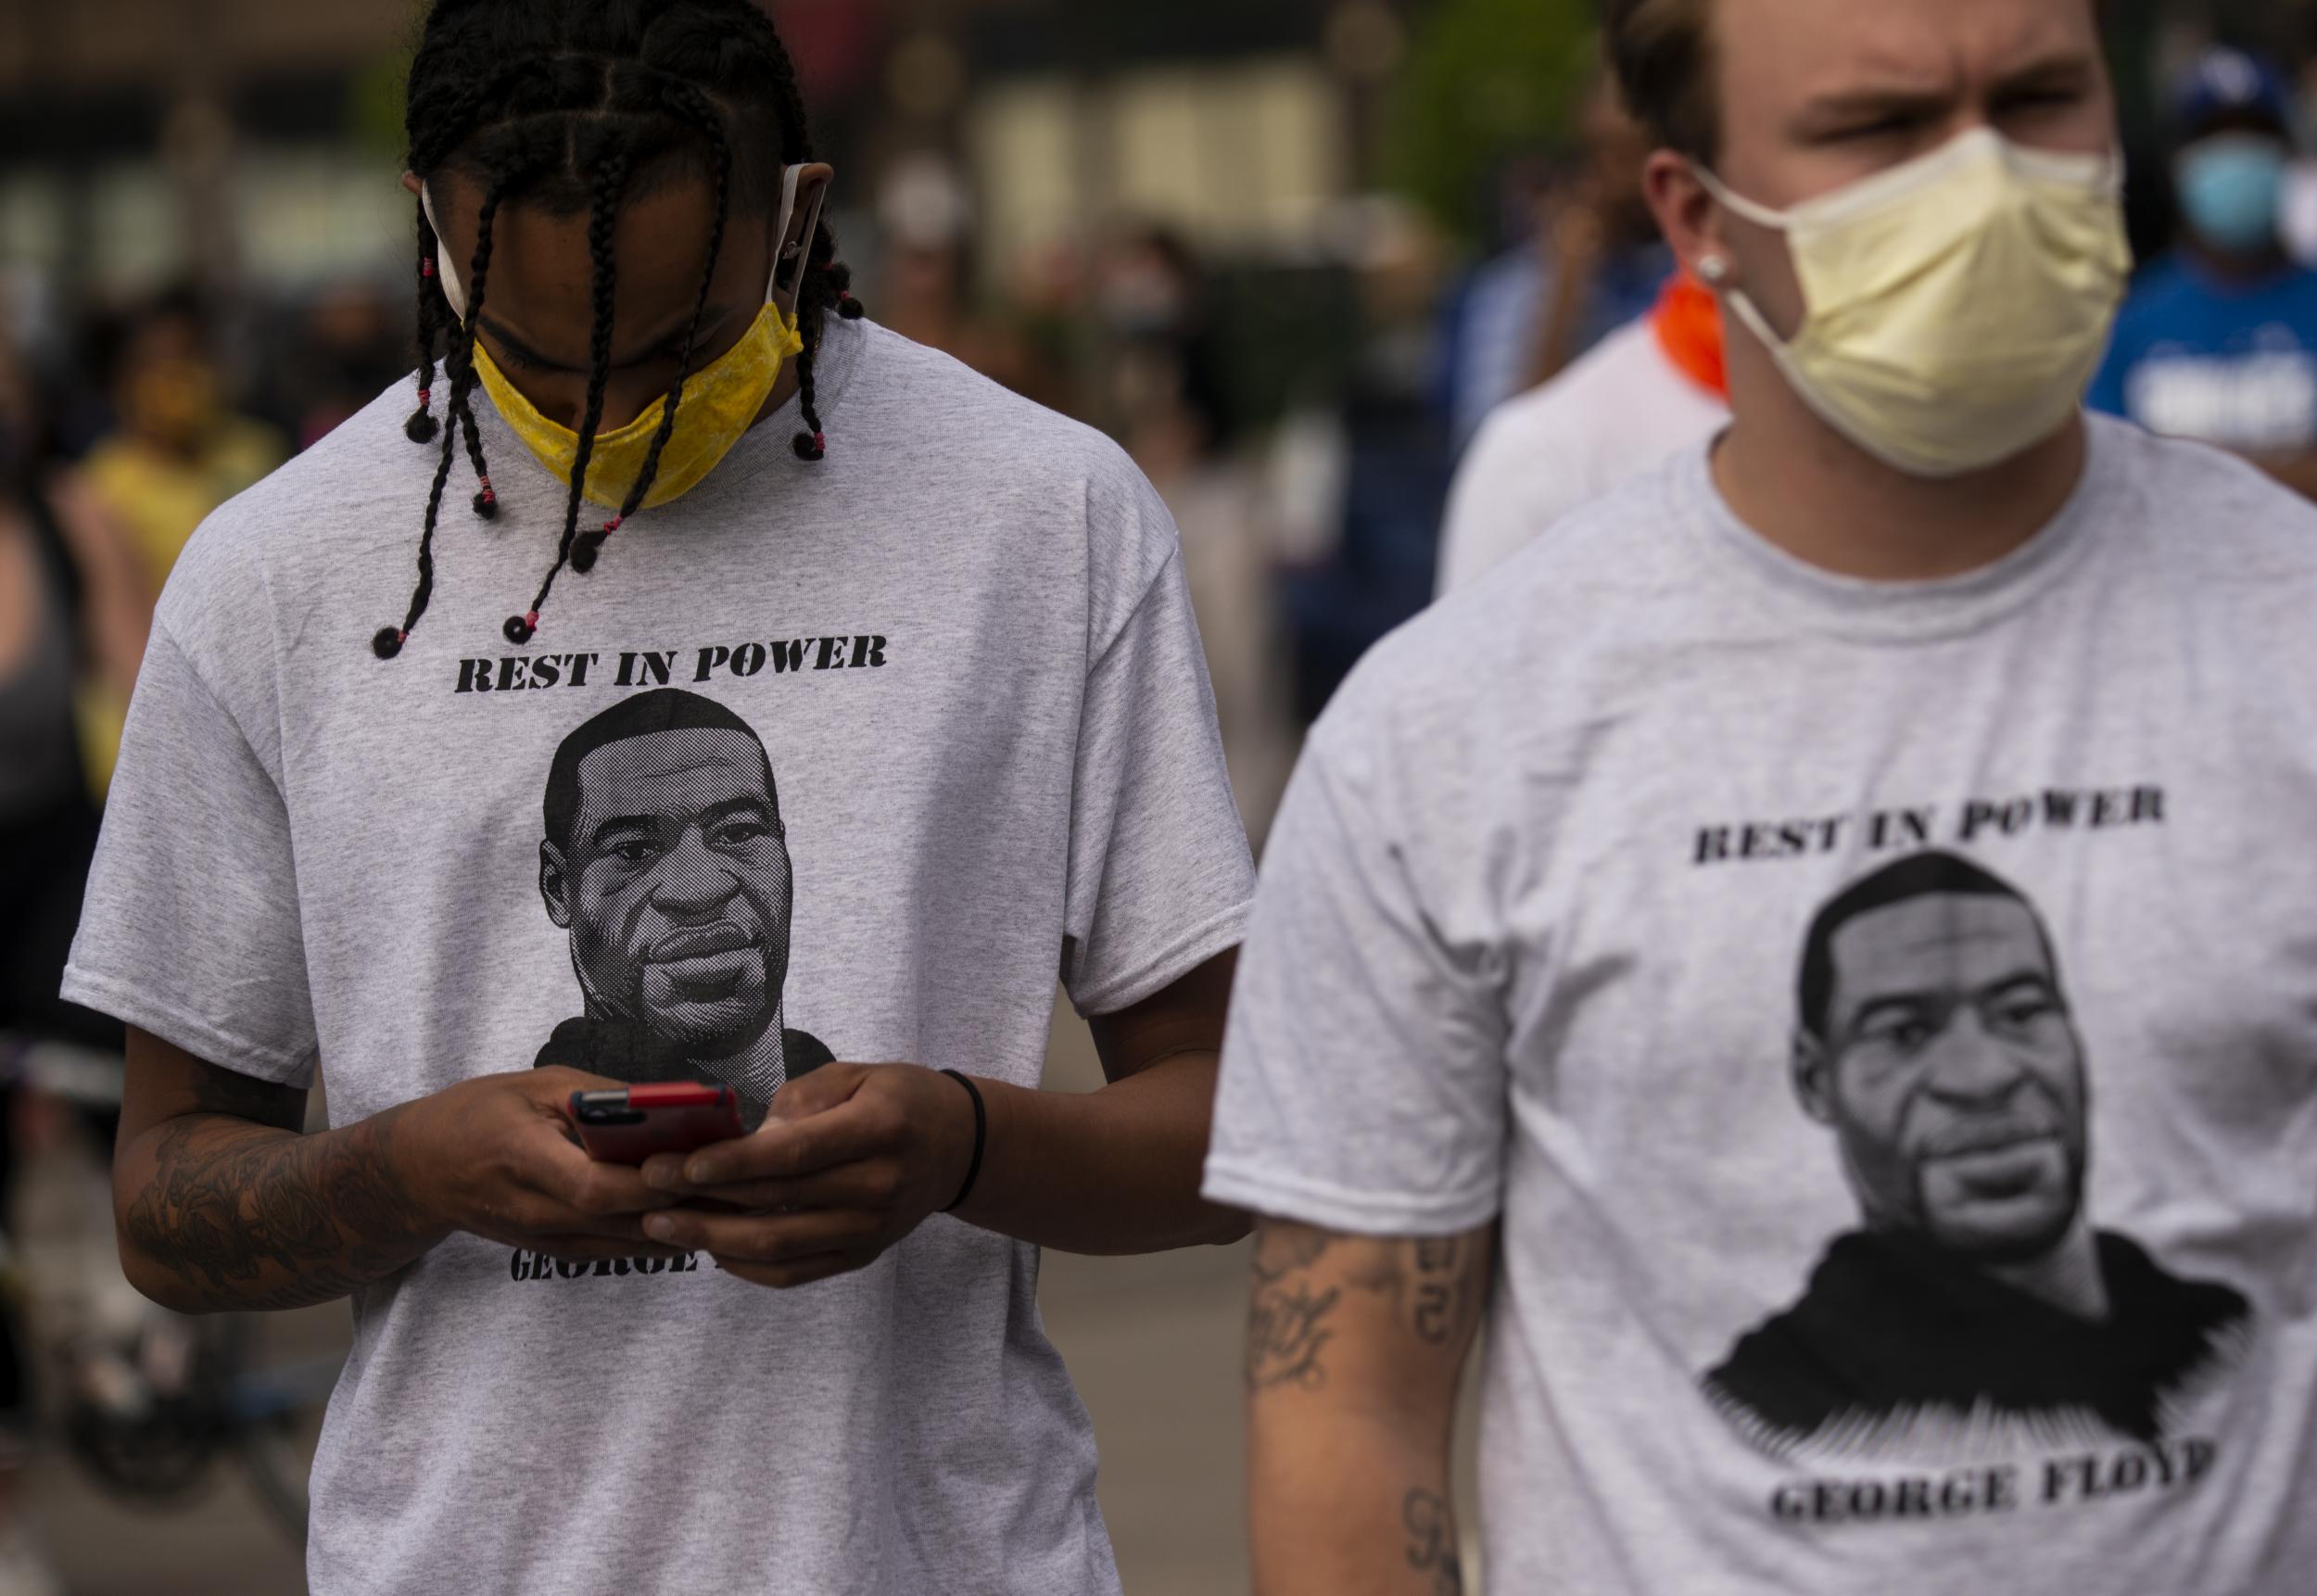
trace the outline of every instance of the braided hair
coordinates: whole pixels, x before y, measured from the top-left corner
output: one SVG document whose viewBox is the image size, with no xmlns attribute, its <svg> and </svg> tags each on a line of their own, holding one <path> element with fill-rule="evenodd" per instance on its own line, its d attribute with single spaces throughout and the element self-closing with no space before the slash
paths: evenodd
<svg viewBox="0 0 2317 1596">
<path fill-rule="evenodd" d="M 608 537 L 643 504 L 673 432 L 733 207 L 768 208 L 782 170 L 814 160 L 809 127 L 792 62 L 768 18 L 750 0 L 435 0 L 411 68 L 408 103 L 409 168 L 424 184 L 454 170 L 482 192 L 475 252 L 463 273 L 469 305 L 462 323 L 442 289 L 441 241 L 423 205 L 418 209 L 418 405 L 404 428 L 413 443 L 439 450 L 419 546 L 417 582 L 404 620 L 373 639 L 379 658 L 396 658 L 427 609 L 434 584 L 433 541 L 462 445 L 476 476 L 474 513 L 487 521 L 498 509 L 474 404 L 479 379 L 475 350 L 500 207 L 517 199 L 563 216 L 588 213 L 593 314 L 588 393 L 555 561 L 525 613 L 506 621 L 509 641 L 527 644 L 562 571 L 590 572 Z M 638 478 L 601 530 L 580 531 L 586 480 L 609 386 L 616 271 L 613 239 L 621 205 L 642 184 L 673 171 L 703 178 L 711 188 L 713 228 L 706 265 L 662 420 Z M 814 373 L 827 315 L 862 316 L 830 229 L 822 223 L 804 244 L 796 311 L 804 348 L 795 361 L 804 429 L 792 441 L 799 458 L 817 462 L 827 454 Z"/>
</svg>

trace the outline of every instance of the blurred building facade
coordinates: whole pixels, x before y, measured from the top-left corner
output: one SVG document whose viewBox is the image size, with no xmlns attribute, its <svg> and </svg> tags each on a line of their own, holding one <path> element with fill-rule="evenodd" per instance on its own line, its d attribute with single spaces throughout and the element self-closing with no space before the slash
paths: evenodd
<svg viewBox="0 0 2317 1596">
<path fill-rule="evenodd" d="M 1259 247 L 1301 236 L 1320 209 L 1355 189 L 1376 92 L 1398 60 L 1408 6 L 1400 0 L 1178 0 L 1169 4 L 1083 4 L 1082 0 L 775 0 L 832 154 L 847 164 L 856 204 L 892 159 L 931 147 L 954 156 L 976 198 L 984 264 L 1001 270 L 1125 215 L 1175 225 L 1204 246 Z M 210 287 L 293 286 L 398 265 L 407 252 L 408 206 L 389 180 L 399 146 L 399 72 L 421 8 L 401 0 L 7 0 L 0 6 L 0 260 L 84 296 L 103 298 L 187 277 Z"/>
</svg>

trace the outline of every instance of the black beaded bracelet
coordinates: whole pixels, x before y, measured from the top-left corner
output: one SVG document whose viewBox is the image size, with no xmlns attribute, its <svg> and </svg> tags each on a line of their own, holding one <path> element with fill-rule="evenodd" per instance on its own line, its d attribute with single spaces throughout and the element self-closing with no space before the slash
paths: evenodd
<svg viewBox="0 0 2317 1596">
<path fill-rule="evenodd" d="M 942 1212 L 953 1212 L 967 1201 L 974 1189 L 983 1159 L 987 1127 L 985 1105 L 980 1090 L 969 1078 L 956 1070 L 945 1069 L 940 1071 L 964 1087 L 971 1100 L 974 1116 L 974 1140 L 969 1168 L 957 1196 Z"/>
</svg>

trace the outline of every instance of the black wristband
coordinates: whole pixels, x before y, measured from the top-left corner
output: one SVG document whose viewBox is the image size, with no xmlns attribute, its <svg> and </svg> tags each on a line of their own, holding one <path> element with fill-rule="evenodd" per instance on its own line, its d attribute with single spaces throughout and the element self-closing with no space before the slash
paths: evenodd
<svg viewBox="0 0 2317 1596">
<path fill-rule="evenodd" d="M 974 1139 L 969 1168 L 956 1198 L 941 1211 L 944 1213 L 953 1212 L 967 1201 L 974 1189 L 982 1162 L 986 1140 L 986 1108 L 980 1090 L 969 1078 L 956 1070 L 945 1069 L 939 1071 L 956 1082 L 966 1090 L 972 1103 L 974 1118 Z"/>
</svg>

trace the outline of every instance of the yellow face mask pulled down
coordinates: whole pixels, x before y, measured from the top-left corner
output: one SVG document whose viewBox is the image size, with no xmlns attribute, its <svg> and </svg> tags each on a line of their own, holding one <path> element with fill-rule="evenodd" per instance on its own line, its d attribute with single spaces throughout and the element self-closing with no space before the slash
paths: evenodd
<svg viewBox="0 0 2317 1596">
<path fill-rule="evenodd" d="M 796 262 L 796 279 L 789 293 L 791 308 L 802 284 L 803 259 L 818 222 L 818 198 L 810 210 L 803 246 L 787 243 L 803 169 L 788 169 L 775 237 L 782 242 L 762 310 L 745 336 L 725 354 L 684 381 L 675 427 L 640 508 L 656 508 L 680 498 L 706 478 L 755 424 L 787 364 L 803 352 L 804 341 L 796 314 L 780 306 L 782 265 Z M 504 422 L 550 474 L 568 483 L 578 457 L 579 434 L 544 416 L 510 381 L 478 337 L 474 344 L 477 376 Z M 665 416 L 669 398 L 664 395 L 629 424 L 595 436 L 583 491 L 589 501 L 620 511 L 641 473 Z M 446 253 L 439 262 L 446 298 L 463 324 L 469 312 L 463 287 Z M 429 195 L 421 194 L 429 222 L 439 234 Z"/>
<path fill-rule="evenodd" d="M 783 369 L 804 348 L 799 324 L 775 304 L 767 303 L 748 333 L 731 350 L 685 381 L 675 426 L 640 508 L 655 508 L 685 495 L 713 472 L 757 420 Z M 475 345 L 477 374 L 504 422 L 550 474 L 567 483 L 577 458 L 580 435 L 545 417 L 512 385 L 478 339 Z M 669 403 L 664 395 L 627 425 L 596 435 L 583 490 L 588 500 L 618 511 L 641 473 Z"/>
<path fill-rule="evenodd" d="M 1740 216 L 1786 234 L 1805 303 L 1805 318 L 1792 339 L 1780 339 L 1751 297 L 1731 288 L 1723 295 L 1737 319 L 1768 348 L 1794 390 L 1822 419 L 1870 454 L 1909 475 L 1947 478 L 1992 467 L 2050 437 L 2075 413 L 2103 356 L 2132 264 L 2122 215 L 2121 162 L 2113 156 L 2070 156 L 2022 148 L 1982 127 L 1911 163 L 1790 210 L 1776 211 L 1733 194 L 1708 171 L 1698 174 L 1718 201 Z"/>
</svg>

